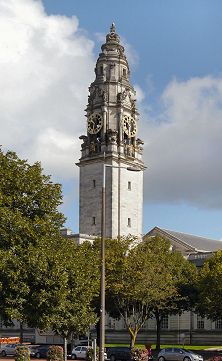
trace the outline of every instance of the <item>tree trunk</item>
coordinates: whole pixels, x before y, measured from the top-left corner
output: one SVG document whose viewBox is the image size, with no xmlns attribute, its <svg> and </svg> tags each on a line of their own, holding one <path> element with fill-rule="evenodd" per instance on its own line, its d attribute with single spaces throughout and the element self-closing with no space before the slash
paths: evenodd
<svg viewBox="0 0 222 361">
<path fill-rule="evenodd" d="M 64 361 L 67 361 L 67 337 L 64 337 L 63 340 L 64 354 Z"/>
<path fill-rule="evenodd" d="M 23 334 L 23 324 L 20 320 L 20 343 L 23 343 L 23 337 L 24 339 Z"/>
<path fill-rule="evenodd" d="M 160 338 L 161 324 L 161 320 L 160 316 L 158 312 L 155 313 L 156 323 L 156 350 L 159 351 L 160 351 Z"/>
<path fill-rule="evenodd" d="M 130 348 L 133 349 L 134 348 L 137 335 L 138 332 L 136 331 L 129 330 L 130 332 Z"/>
</svg>

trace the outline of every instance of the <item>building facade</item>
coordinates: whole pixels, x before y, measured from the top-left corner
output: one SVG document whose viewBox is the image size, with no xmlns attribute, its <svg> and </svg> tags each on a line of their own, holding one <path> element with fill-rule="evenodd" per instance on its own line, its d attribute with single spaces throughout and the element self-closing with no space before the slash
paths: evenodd
<svg viewBox="0 0 222 361">
<path fill-rule="evenodd" d="M 101 236 L 102 187 L 105 179 L 105 236 L 109 238 L 131 235 L 138 237 L 142 237 L 143 199 L 143 174 L 144 166 L 142 158 L 142 141 L 137 137 L 138 131 L 139 114 L 136 107 L 136 93 L 130 82 L 130 71 L 126 57 L 114 24 L 113 23 L 106 37 L 106 41 L 102 46 L 95 68 L 95 79 L 89 88 L 88 104 L 86 110 L 86 135 L 81 135 L 81 156 L 78 165 L 80 169 L 79 190 L 79 224 L 80 240 L 90 236 Z"/>
</svg>

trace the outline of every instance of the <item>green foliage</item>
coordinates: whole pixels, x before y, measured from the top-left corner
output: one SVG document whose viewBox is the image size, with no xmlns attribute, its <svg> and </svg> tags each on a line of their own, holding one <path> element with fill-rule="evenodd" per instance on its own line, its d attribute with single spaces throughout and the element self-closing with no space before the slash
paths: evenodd
<svg viewBox="0 0 222 361">
<path fill-rule="evenodd" d="M 24 346 L 17 346 L 16 348 L 15 357 L 15 361 L 30 361 L 30 353 L 28 348 Z"/>
<path fill-rule="evenodd" d="M 86 356 L 86 361 L 93 361 L 93 358 L 94 354 L 93 347 L 92 349 L 91 347 L 87 349 Z M 98 355 L 99 351 L 98 346 L 96 352 L 97 358 L 98 360 Z"/>
<path fill-rule="evenodd" d="M 70 241 L 68 245 L 64 239 L 64 247 L 62 248 L 63 266 L 67 276 L 66 285 L 66 289 L 63 289 L 63 294 L 60 308 L 56 309 L 55 316 L 52 327 L 56 332 L 64 337 L 68 337 L 71 332 L 76 336 L 87 332 L 90 325 L 96 322 L 97 317 L 92 306 L 92 301 L 94 297 L 98 296 L 99 292 L 99 264 L 97 259 L 94 254 L 94 246 L 88 242 L 84 242 L 80 245 L 76 245 L 75 243 Z"/>
<path fill-rule="evenodd" d="M 216 320 L 222 317 L 222 306 L 221 302 L 222 290 L 222 251 L 218 251 L 217 253 L 205 262 L 203 267 L 199 274 L 198 290 L 199 292 L 198 299 L 198 303 L 196 308 L 197 312 L 203 316 L 205 315 L 213 320 Z"/>
<path fill-rule="evenodd" d="M 52 345 L 54 346 L 50 346 L 47 354 L 47 360 L 50 361 L 63 361 L 63 348 L 60 346 Z"/>
<path fill-rule="evenodd" d="M 99 264 L 93 253 L 93 247 L 87 242 L 78 247 L 73 240 L 64 239 L 59 232 L 64 221 L 64 217 L 57 209 L 62 202 L 61 186 L 52 183 L 49 176 L 44 176 L 39 162 L 31 166 L 24 160 L 19 159 L 15 153 L 11 152 L 3 153 L 0 149 L 0 314 L 6 324 L 10 323 L 12 319 L 17 319 L 33 327 L 44 329 L 53 328 L 59 335 L 66 336 L 72 332 L 75 334 L 84 333 L 96 319 L 91 303 L 93 297 L 99 292 Z"/>
<path fill-rule="evenodd" d="M 122 316 L 124 320 L 131 337 L 131 345 L 134 345 L 138 332 L 149 317 L 154 315 L 160 319 L 164 314 L 173 313 L 177 313 L 179 308 L 188 308 L 189 298 L 186 294 L 182 294 L 181 289 L 190 287 L 196 276 L 196 271 L 195 267 L 186 261 L 180 253 L 172 252 L 169 242 L 159 237 L 151 237 L 136 245 L 133 239 L 114 240 L 106 241 L 106 292 L 108 300 L 106 306 L 110 315 Z"/>
<path fill-rule="evenodd" d="M 64 221 L 64 216 L 58 212 L 57 207 L 61 204 L 62 200 L 61 189 L 60 185 L 54 184 L 50 181 L 50 177 L 43 175 L 40 163 L 30 165 L 24 160 L 19 159 L 15 153 L 11 152 L 3 153 L 0 149 L 0 281 L 0 313 L 6 325 L 14 318 L 21 320 L 25 319 L 24 312 L 25 307 L 32 301 L 32 292 L 33 286 L 32 281 L 37 278 L 38 271 L 35 269 L 36 263 L 36 259 L 41 265 L 43 274 L 47 267 L 45 261 L 48 263 L 49 259 L 53 262 L 52 252 L 60 238 L 60 228 Z M 46 271 L 44 280 L 42 280 L 42 291 L 49 280 L 48 275 Z M 44 294 L 41 300 L 43 302 Z"/>
</svg>

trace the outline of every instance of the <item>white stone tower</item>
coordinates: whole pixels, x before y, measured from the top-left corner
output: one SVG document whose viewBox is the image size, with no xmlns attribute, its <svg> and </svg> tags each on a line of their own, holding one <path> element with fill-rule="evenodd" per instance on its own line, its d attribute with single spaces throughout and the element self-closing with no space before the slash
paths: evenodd
<svg viewBox="0 0 222 361">
<path fill-rule="evenodd" d="M 86 109 L 87 125 L 87 135 L 81 135 L 81 157 L 78 164 L 80 168 L 80 209 L 79 226 L 80 238 L 86 239 L 85 235 L 96 236 L 101 235 L 101 217 L 102 191 L 104 162 L 112 166 L 106 167 L 105 226 L 105 238 L 115 238 L 131 234 L 140 238 L 142 234 L 143 185 L 143 176 L 144 164 L 142 160 L 142 142 L 137 136 L 139 114 L 136 108 L 136 93 L 129 80 L 130 72 L 126 57 L 114 24 L 113 23 L 106 37 L 106 42 L 102 45 L 95 69 L 96 78 L 89 88 L 88 104 Z M 126 169 L 127 167 L 141 169 L 137 173 Z"/>
</svg>

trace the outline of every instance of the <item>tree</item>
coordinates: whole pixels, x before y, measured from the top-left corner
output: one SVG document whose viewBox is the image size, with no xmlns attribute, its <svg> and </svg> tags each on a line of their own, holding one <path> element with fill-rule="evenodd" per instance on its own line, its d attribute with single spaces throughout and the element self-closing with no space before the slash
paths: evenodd
<svg viewBox="0 0 222 361">
<path fill-rule="evenodd" d="M 152 244 L 152 249 L 155 255 L 157 269 L 154 271 L 159 273 L 161 279 L 156 286 L 159 292 L 159 297 L 153 299 L 150 309 L 156 320 L 156 349 L 160 351 L 161 322 L 164 316 L 172 314 L 179 314 L 186 310 L 190 310 L 194 306 L 196 293 L 195 289 L 197 273 L 196 267 L 183 257 L 181 253 L 171 251 L 170 243 L 162 238 L 156 237 L 150 240 Z"/>
<path fill-rule="evenodd" d="M 157 342 L 159 343 L 161 317 L 167 313 L 178 312 L 178 308 L 179 302 L 185 302 L 185 296 L 180 293 L 180 282 L 184 281 L 188 282 L 189 270 L 195 271 L 180 254 L 171 251 L 169 242 L 159 237 L 146 239 L 135 246 L 132 246 L 134 240 L 115 241 L 116 244 L 112 246 L 110 241 L 106 243 L 106 269 L 107 293 L 109 300 L 107 304 L 109 315 L 118 314 L 123 318 L 130 335 L 131 343 L 131 347 L 133 347 L 138 333 L 145 322 L 153 313 L 156 317 L 158 329 L 157 338 Z M 187 266 L 188 270 L 185 272 Z"/>
<path fill-rule="evenodd" d="M 89 331 L 90 325 L 94 324 L 97 320 L 97 316 L 93 304 L 93 300 L 99 293 L 99 264 L 98 260 L 94 255 L 94 248 L 88 241 L 80 245 L 76 245 L 75 242 L 70 242 L 67 246 L 67 241 L 64 241 L 64 246 L 62 254 L 64 261 L 64 269 L 67 275 L 67 283 L 63 295 L 63 299 L 60 307 L 55 310 L 52 326 L 56 333 L 62 336 L 66 340 L 71 335 L 76 336 L 83 334 Z"/>
<path fill-rule="evenodd" d="M 56 209 L 62 202 L 61 186 L 52 183 L 49 176 L 43 175 L 40 164 L 36 163 L 31 166 L 24 160 L 20 160 L 15 153 L 9 152 L 4 154 L 0 150 L 0 291 L 0 311 L 5 323 L 10 323 L 13 319 L 17 319 L 28 324 L 29 326 L 44 329 L 50 328 L 65 338 L 69 336 L 71 332 L 78 334 L 86 331 L 96 318 L 91 305 L 92 299 L 98 292 L 98 259 L 94 258 L 92 245 L 86 242 L 78 247 L 74 241 L 63 238 L 60 233 L 60 229 L 64 221 L 64 216 Z"/>
<path fill-rule="evenodd" d="M 66 359 L 67 351 L 66 353 L 67 340 L 71 335 L 75 336 L 86 333 L 89 329 L 90 325 L 95 323 L 97 317 L 92 305 L 92 301 L 99 291 L 99 272 L 98 261 L 94 256 L 92 244 L 85 242 L 78 246 L 74 240 L 61 239 L 56 248 L 56 252 L 48 250 L 44 255 L 39 254 L 40 258 L 37 256 L 29 259 L 28 275 L 29 293 L 23 305 L 23 310 L 26 322 L 32 327 L 43 329 L 51 328 L 64 339 L 64 353 Z"/>
<path fill-rule="evenodd" d="M 0 149 L 0 262 L 0 285 L 1 289 L 0 304 L 0 313 L 6 325 L 14 319 L 23 321 L 24 317 L 23 312 L 23 305 L 29 293 L 30 286 L 27 282 L 27 270 L 30 259 L 40 253 L 44 254 L 48 249 L 53 248 L 53 243 L 61 238 L 60 229 L 65 219 L 63 215 L 57 209 L 62 202 L 61 186 L 57 184 L 52 183 L 49 176 L 43 175 L 40 163 L 29 165 L 27 161 L 19 159 L 15 153 L 9 151 L 5 154 Z"/>
<path fill-rule="evenodd" d="M 218 319 L 222 318 L 222 307 L 221 303 L 222 289 L 222 251 L 217 251 L 212 257 L 205 261 L 204 265 L 199 274 L 198 285 L 198 301 L 196 309 L 198 313 L 211 319 L 215 321 Z"/>
</svg>

